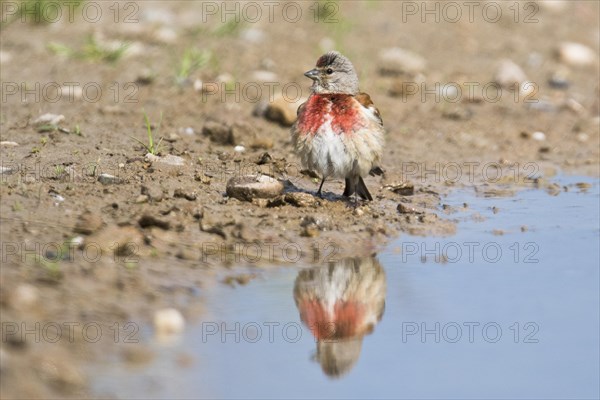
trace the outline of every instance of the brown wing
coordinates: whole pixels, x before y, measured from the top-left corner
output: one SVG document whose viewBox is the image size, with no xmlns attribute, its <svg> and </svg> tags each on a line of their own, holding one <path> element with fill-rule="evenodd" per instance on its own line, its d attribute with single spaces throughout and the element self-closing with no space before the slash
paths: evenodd
<svg viewBox="0 0 600 400">
<path fill-rule="evenodd" d="M 379 121 L 379 124 L 383 126 L 383 122 L 380 114 L 378 109 L 376 108 L 369 95 L 361 92 L 355 96 L 355 99 L 364 107 L 372 111 Z"/>
</svg>

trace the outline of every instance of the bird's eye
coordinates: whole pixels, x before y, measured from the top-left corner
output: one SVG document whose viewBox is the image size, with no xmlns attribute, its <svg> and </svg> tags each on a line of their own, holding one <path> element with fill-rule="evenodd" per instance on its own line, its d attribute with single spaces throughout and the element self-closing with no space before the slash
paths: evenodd
<svg viewBox="0 0 600 400">
<path fill-rule="evenodd" d="M 334 71 L 330 68 L 329 67 L 326 71 L 327 74 L 331 75 L 333 72 Z"/>
</svg>

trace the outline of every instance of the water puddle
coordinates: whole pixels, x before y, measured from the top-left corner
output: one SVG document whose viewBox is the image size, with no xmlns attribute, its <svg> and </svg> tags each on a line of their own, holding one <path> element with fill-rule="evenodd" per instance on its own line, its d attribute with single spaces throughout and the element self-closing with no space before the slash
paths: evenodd
<svg viewBox="0 0 600 400">
<path fill-rule="evenodd" d="M 342 259 L 316 268 L 280 268 L 264 272 L 245 286 L 216 285 L 203 293 L 207 309 L 201 321 L 189 327 L 177 343 L 157 347 L 157 355 L 151 365 L 136 371 L 113 368 L 96 372 L 95 392 L 126 398 L 508 398 L 579 398 L 598 397 L 599 369 L 599 201 L 599 182 L 593 178 L 562 178 L 561 183 L 569 189 L 554 197 L 542 190 L 526 190 L 515 197 L 486 198 L 463 192 L 453 194 L 443 201 L 461 210 L 447 216 L 461 220 L 457 235 L 447 238 L 400 237 L 383 252 L 369 259 Z M 191 363 L 181 367 L 181 354 L 188 354 Z M 577 181 L 591 184 L 577 187 Z"/>
</svg>

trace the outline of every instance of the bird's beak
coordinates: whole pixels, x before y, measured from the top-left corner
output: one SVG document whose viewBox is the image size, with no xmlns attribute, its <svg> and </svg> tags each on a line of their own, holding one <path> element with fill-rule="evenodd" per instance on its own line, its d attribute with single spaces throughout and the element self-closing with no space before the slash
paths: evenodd
<svg viewBox="0 0 600 400">
<path fill-rule="evenodd" d="M 313 80 L 318 80 L 319 71 L 316 69 L 312 69 L 312 70 L 305 72 L 304 75 L 309 78 Z"/>
</svg>

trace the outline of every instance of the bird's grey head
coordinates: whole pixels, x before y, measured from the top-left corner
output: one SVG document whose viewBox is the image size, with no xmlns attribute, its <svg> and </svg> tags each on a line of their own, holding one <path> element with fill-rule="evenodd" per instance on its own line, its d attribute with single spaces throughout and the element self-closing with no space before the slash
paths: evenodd
<svg viewBox="0 0 600 400">
<path fill-rule="evenodd" d="M 336 51 L 330 51 L 319 58 L 314 69 L 306 72 L 305 75 L 314 81 L 311 88 L 314 93 L 341 93 L 355 95 L 359 93 L 358 77 L 353 65 L 348 58 Z"/>
</svg>

